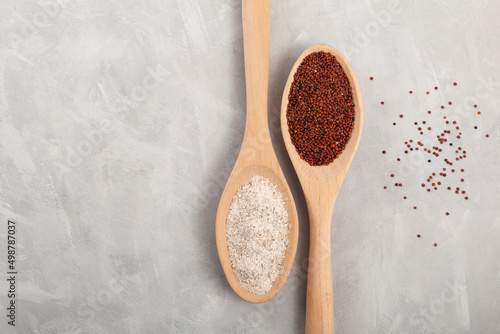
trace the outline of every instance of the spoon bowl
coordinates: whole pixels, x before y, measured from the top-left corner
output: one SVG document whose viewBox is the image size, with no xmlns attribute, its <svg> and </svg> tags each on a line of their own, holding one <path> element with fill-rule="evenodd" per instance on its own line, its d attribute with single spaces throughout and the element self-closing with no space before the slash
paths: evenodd
<svg viewBox="0 0 500 334">
<path fill-rule="evenodd" d="M 310 240 L 306 311 L 306 333 L 334 333 L 333 312 L 333 289 L 331 265 L 331 223 L 334 204 L 342 183 L 354 156 L 359 143 L 362 130 L 363 116 L 363 109 L 360 89 L 353 71 L 345 57 L 337 50 L 327 45 L 319 44 L 310 47 L 303 52 L 293 66 L 284 89 L 281 110 L 281 128 L 285 145 L 302 187 L 308 208 L 310 224 Z M 301 158 L 291 140 L 288 128 L 287 117 L 288 97 L 295 73 L 305 57 L 312 53 L 322 51 L 332 54 L 341 65 L 350 82 L 355 110 L 354 126 L 349 140 L 344 150 L 330 164 L 323 166 L 312 166 Z"/>
<path fill-rule="evenodd" d="M 217 247 L 221 263 L 226 277 L 231 287 L 237 295 L 248 302 L 259 303 L 269 300 L 275 296 L 283 286 L 292 267 L 296 251 L 298 239 L 298 219 L 295 204 L 289 188 L 285 181 L 284 177 L 280 170 L 276 171 L 277 161 L 275 166 L 269 166 L 263 163 L 253 164 L 245 164 L 251 160 L 242 159 L 240 164 L 237 162 L 234 168 L 221 198 L 217 214 L 216 225 L 216 231 Z M 243 288 L 237 279 L 231 265 L 226 236 L 226 219 L 232 199 L 239 188 L 253 177 L 255 174 L 267 178 L 273 184 L 277 186 L 278 191 L 282 194 L 287 210 L 290 226 L 288 237 L 289 242 L 285 252 L 285 257 L 282 263 L 283 272 L 275 281 L 270 291 L 265 294 L 261 295 L 254 294 Z"/>
<path fill-rule="evenodd" d="M 257 303 L 265 302 L 275 296 L 283 286 L 292 267 L 297 247 L 298 237 L 298 219 L 295 204 L 292 195 L 274 152 L 268 127 L 267 108 L 268 75 L 269 67 L 270 21 L 270 0 L 243 0 L 242 6 L 247 104 L 247 113 L 245 133 L 242 146 L 238 158 L 221 197 L 216 218 L 216 239 L 219 258 L 226 277 L 230 285 L 237 295 L 248 302 Z M 232 200 L 238 189 L 251 179 L 255 174 L 266 178 L 278 188 L 286 205 L 290 227 L 288 237 L 289 241 L 285 253 L 285 257 L 282 263 L 283 273 L 276 279 L 271 288 L 266 294 L 260 295 L 254 294 L 244 289 L 237 279 L 231 265 L 226 235 L 226 219 Z"/>
</svg>

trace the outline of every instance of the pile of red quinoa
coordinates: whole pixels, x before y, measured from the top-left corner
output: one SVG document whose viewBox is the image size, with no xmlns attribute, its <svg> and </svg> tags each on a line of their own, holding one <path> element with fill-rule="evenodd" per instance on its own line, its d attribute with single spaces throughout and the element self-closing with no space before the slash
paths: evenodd
<svg viewBox="0 0 500 334">
<path fill-rule="evenodd" d="M 355 114 L 351 85 L 345 72 L 332 54 L 324 52 L 314 52 L 305 57 L 295 74 L 289 91 L 286 117 L 291 140 L 301 158 L 313 166 L 327 165 L 342 153 L 350 138 L 354 126 Z"/>
</svg>

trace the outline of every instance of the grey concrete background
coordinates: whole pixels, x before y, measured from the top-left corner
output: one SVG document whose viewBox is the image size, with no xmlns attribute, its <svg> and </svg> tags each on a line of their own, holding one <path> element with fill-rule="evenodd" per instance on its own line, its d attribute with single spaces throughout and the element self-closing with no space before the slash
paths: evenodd
<svg viewBox="0 0 500 334">
<path fill-rule="evenodd" d="M 499 143 L 500 41 L 498 37 L 500 2 L 492 1 L 296 1 L 272 0 L 269 116 L 273 143 L 297 203 L 301 226 L 298 253 L 289 280 L 277 297 L 261 306 L 240 301 L 225 281 L 215 247 L 214 222 L 218 201 L 241 144 L 245 118 L 244 68 L 240 2 L 231 0 L 135 1 L 1 0 L 0 5 L 0 257 L 0 333 L 302 333 L 304 328 L 308 229 L 307 213 L 301 189 L 284 148 L 278 122 L 282 91 L 291 67 L 304 48 L 317 43 L 331 44 L 346 55 L 358 76 L 365 105 L 364 129 L 358 153 L 345 180 L 334 211 L 332 238 L 336 333 L 500 333 L 500 286 Z M 461 144 L 468 152 L 463 166 L 469 200 L 442 189 L 428 194 L 419 183 L 444 163 L 439 159 L 429 164 L 420 156 L 403 154 L 405 139 L 421 139 L 412 123 L 427 118 L 436 128 L 441 122 L 440 104 L 454 102 L 445 112 L 459 123 L 463 132 Z M 17 222 L 17 327 L 7 326 L 6 238 L 8 218 Z M 404 187 L 393 187 L 392 172 Z M 460 184 L 450 177 L 446 182 L 453 186 Z"/>
</svg>

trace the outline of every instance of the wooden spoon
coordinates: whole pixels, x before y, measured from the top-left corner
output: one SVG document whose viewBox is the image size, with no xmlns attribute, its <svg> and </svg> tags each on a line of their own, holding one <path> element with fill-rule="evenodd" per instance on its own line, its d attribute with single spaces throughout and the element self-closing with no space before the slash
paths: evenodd
<svg viewBox="0 0 500 334">
<path fill-rule="evenodd" d="M 216 240 L 219 257 L 226 277 L 233 290 L 243 299 L 249 302 L 256 303 L 264 302 L 275 296 L 285 283 L 292 266 L 296 251 L 298 238 L 298 219 L 295 204 L 291 193 L 274 152 L 268 127 L 267 108 L 270 32 L 270 0 L 243 0 L 242 6 L 244 46 L 247 106 L 246 127 L 242 147 L 238 158 L 224 190 L 219 205 L 216 220 Z M 280 191 L 286 204 L 290 226 L 288 237 L 289 241 L 283 262 L 283 274 L 278 277 L 269 292 L 263 295 L 258 295 L 251 293 L 243 288 L 237 279 L 231 266 L 226 237 L 226 217 L 233 197 L 239 188 L 255 175 L 259 175 L 269 179 Z"/>
<path fill-rule="evenodd" d="M 321 333 L 334 333 L 333 294 L 331 258 L 331 225 L 333 209 L 337 195 L 358 146 L 362 130 L 363 116 L 363 108 L 360 90 L 352 68 L 342 54 L 332 47 L 320 44 L 311 46 L 302 53 L 294 65 L 288 78 L 283 94 L 281 110 L 281 129 L 286 147 L 303 189 L 309 213 L 310 227 L 310 240 L 306 310 L 306 333 L 316 334 Z M 311 166 L 306 161 L 302 160 L 291 141 L 286 116 L 290 87 L 294 79 L 294 75 L 297 69 L 307 55 L 319 51 L 323 51 L 334 55 L 347 75 L 351 85 L 355 107 L 355 122 L 351 137 L 342 153 L 331 163 L 325 166 Z"/>
</svg>

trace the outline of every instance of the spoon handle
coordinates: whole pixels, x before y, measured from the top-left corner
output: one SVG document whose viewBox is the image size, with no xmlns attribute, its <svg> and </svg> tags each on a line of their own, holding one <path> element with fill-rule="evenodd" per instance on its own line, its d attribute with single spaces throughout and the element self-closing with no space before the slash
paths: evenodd
<svg viewBox="0 0 500 334">
<path fill-rule="evenodd" d="M 308 207 L 310 226 L 310 241 L 307 286 L 306 315 L 306 334 L 330 333 L 334 333 L 333 291 L 331 256 L 331 222 L 335 197 L 331 197 L 326 200 L 327 195 L 323 196 L 319 196 L 314 202 L 308 201 Z"/>
<path fill-rule="evenodd" d="M 267 103 L 270 41 L 270 14 L 271 0 L 243 0 L 242 5 L 243 30 L 246 88 L 247 110 L 245 137 L 249 135 L 254 137 L 267 138 L 266 134 L 269 135 L 267 112 Z"/>
</svg>

